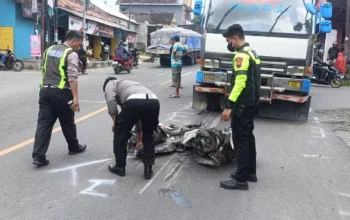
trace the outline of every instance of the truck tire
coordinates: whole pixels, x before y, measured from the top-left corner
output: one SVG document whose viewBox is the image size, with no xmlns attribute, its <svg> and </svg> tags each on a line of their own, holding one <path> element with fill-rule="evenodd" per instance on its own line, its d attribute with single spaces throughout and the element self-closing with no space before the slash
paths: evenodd
<svg viewBox="0 0 350 220">
<path fill-rule="evenodd" d="M 160 60 L 160 65 L 162 66 L 166 66 L 165 59 L 163 58 L 158 59 Z"/>
</svg>

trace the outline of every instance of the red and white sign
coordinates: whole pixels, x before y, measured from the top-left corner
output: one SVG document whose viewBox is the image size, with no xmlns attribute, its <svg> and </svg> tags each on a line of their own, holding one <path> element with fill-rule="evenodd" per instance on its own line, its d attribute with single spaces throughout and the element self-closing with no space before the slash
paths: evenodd
<svg viewBox="0 0 350 220">
<path fill-rule="evenodd" d="M 76 30 L 82 32 L 83 32 L 83 20 L 77 17 L 71 16 L 69 16 L 69 29 L 72 30 Z M 95 22 L 90 21 L 86 21 L 85 28 L 85 33 L 87 34 L 94 35 L 98 36 L 99 34 L 99 24 Z"/>
</svg>

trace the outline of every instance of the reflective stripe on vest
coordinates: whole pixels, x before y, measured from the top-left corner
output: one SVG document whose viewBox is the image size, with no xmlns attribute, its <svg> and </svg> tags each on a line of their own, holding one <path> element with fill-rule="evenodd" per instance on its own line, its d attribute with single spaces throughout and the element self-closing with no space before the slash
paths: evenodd
<svg viewBox="0 0 350 220">
<path fill-rule="evenodd" d="M 66 80 L 67 76 L 66 78 L 66 74 L 63 68 L 65 64 L 66 56 L 67 58 L 67 53 L 72 50 L 72 48 L 69 48 L 65 49 L 64 53 L 60 61 L 59 70 L 60 70 L 61 80 L 58 87 L 59 89 L 63 89 L 65 85 Z"/>
</svg>

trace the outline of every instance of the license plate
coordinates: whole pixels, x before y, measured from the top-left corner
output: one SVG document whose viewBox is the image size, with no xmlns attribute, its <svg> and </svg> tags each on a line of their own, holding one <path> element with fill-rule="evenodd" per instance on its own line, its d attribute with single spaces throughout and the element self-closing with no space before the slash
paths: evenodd
<svg viewBox="0 0 350 220">
<path fill-rule="evenodd" d="M 205 74 L 204 77 L 204 79 L 213 80 L 215 80 L 215 75 L 213 74 Z"/>
<path fill-rule="evenodd" d="M 301 83 L 299 82 L 288 82 L 288 87 L 300 88 L 301 87 Z"/>
</svg>

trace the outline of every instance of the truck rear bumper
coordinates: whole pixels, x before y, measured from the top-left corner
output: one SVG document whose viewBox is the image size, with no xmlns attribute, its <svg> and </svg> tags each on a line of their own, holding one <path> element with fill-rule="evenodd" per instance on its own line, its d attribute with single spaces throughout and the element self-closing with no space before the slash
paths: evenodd
<svg viewBox="0 0 350 220">
<path fill-rule="evenodd" d="M 285 94 L 273 93 L 271 97 L 271 98 L 260 97 L 260 101 L 265 102 L 269 102 L 272 100 L 282 100 L 290 102 L 300 103 L 304 103 L 307 102 L 310 96 L 307 95 L 305 96 L 289 95 Z M 228 94 L 224 88 L 207 87 L 195 86 L 195 90 L 198 92 L 203 93 L 215 93 L 226 94 L 226 96 L 229 96 L 229 92 Z"/>
</svg>

